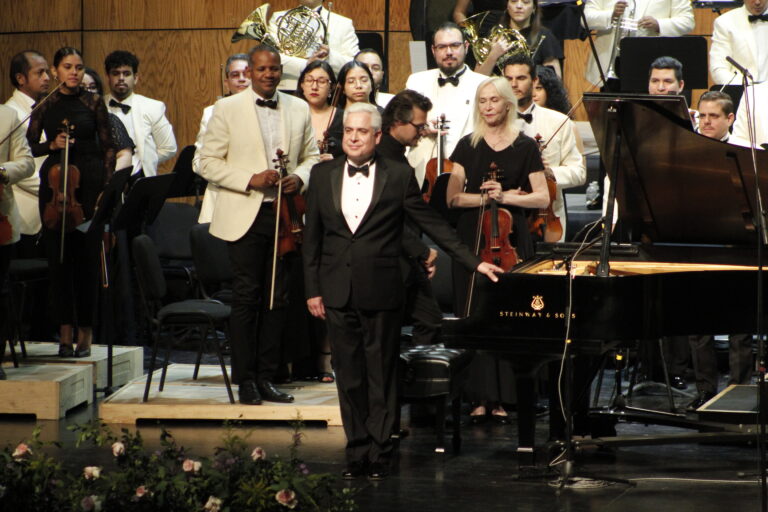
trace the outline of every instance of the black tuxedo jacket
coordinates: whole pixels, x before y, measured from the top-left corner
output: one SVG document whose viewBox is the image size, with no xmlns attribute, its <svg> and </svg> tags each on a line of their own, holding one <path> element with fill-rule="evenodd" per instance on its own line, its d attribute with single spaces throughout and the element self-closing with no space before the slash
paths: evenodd
<svg viewBox="0 0 768 512">
<path fill-rule="evenodd" d="M 402 237 L 406 215 L 410 218 L 444 250 L 467 268 L 474 270 L 481 261 L 458 238 L 451 227 L 423 201 L 412 169 L 408 166 L 377 155 L 372 200 L 355 234 L 351 233 L 341 210 L 341 197 L 345 156 L 318 164 L 313 168 L 307 197 L 306 223 L 302 250 L 305 269 L 305 293 L 308 298 L 322 296 L 324 305 L 334 308 L 350 307 L 366 310 L 399 309 L 403 300 L 403 280 L 399 263 L 402 249 Z"/>
</svg>

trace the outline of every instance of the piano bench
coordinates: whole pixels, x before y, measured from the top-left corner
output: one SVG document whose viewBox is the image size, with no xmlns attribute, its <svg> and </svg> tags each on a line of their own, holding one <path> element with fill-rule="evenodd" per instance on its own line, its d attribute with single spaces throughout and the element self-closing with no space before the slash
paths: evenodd
<svg viewBox="0 0 768 512">
<path fill-rule="evenodd" d="M 440 344 L 435 345 L 423 345 L 403 347 L 401 351 L 398 371 L 399 383 L 398 393 L 400 402 L 395 423 L 396 429 L 400 429 L 400 406 L 404 403 L 426 403 L 436 406 L 435 425 L 437 440 L 436 453 L 445 453 L 445 423 L 446 403 L 450 398 L 452 406 L 453 449 L 459 451 L 461 443 L 460 429 L 461 425 L 460 417 L 461 397 L 466 376 L 466 371 L 473 356 L 473 352 L 459 349 L 449 349 Z"/>
</svg>

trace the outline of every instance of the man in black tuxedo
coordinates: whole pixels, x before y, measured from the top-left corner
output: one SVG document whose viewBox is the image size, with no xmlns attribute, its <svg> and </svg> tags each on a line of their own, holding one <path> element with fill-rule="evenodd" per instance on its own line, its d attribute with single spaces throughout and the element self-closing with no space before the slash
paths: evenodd
<svg viewBox="0 0 768 512">
<path fill-rule="evenodd" d="M 345 111 L 342 147 L 347 155 L 314 166 L 309 190 L 303 251 L 305 271 L 305 289 L 309 311 L 313 316 L 325 319 L 331 343 L 342 417 L 347 440 L 346 455 L 348 465 L 342 476 L 352 478 L 367 472 L 370 479 L 378 481 L 387 475 L 392 446 L 390 439 L 397 406 L 396 385 L 396 366 L 403 294 L 403 282 L 399 262 L 405 218 L 409 217 L 448 253 L 470 269 L 476 269 L 495 282 L 501 269 L 481 261 L 461 244 L 448 224 L 423 201 L 411 167 L 376 155 L 375 148 L 381 137 L 381 116 L 373 105 L 355 104 Z"/>
</svg>

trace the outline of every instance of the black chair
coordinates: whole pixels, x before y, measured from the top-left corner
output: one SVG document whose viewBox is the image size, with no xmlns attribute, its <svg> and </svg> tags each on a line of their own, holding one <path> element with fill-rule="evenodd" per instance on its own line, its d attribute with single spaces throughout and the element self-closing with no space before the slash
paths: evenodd
<svg viewBox="0 0 768 512">
<path fill-rule="evenodd" d="M 152 327 L 153 348 L 143 397 L 143 401 L 147 402 L 160 343 L 165 335 L 167 340 L 159 391 L 163 391 L 173 339 L 172 333 L 167 332 L 168 328 L 185 327 L 194 327 L 201 331 L 199 346 L 193 379 L 197 379 L 204 346 L 209 333 L 216 332 L 217 327 L 226 332 L 231 308 L 217 301 L 209 300 L 186 300 L 172 303 L 162 306 L 162 301 L 166 294 L 167 288 L 157 251 L 151 238 L 146 235 L 138 235 L 132 242 L 133 253 L 137 276 L 147 321 Z M 223 356 L 218 343 L 213 343 L 218 357 L 231 404 L 235 402 Z"/>
<path fill-rule="evenodd" d="M 232 293 L 230 286 L 235 274 L 228 256 L 228 250 L 226 242 L 210 234 L 209 229 L 209 223 L 195 225 L 190 232 L 190 243 L 195 269 L 197 281 L 199 285 L 201 296 L 206 299 L 214 299 L 231 305 Z"/>
<path fill-rule="evenodd" d="M 22 357 L 27 357 L 24 341 L 26 331 L 25 326 L 25 320 L 28 314 L 27 299 L 30 288 L 47 285 L 48 279 L 48 265 L 47 260 L 39 258 L 30 258 L 28 259 L 13 259 L 10 264 L 8 274 L 7 292 L 4 296 L 6 305 L 8 327 L 7 337 L 9 344 L 9 348 L 14 367 L 18 367 L 19 363 L 15 348 L 16 342 L 20 346 Z"/>
<path fill-rule="evenodd" d="M 165 277 L 170 281 L 171 296 L 177 299 L 187 298 L 193 293 L 196 286 L 194 279 L 194 268 L 189 234 L 192 228 L 197 225 L 199 210 L 190 204 L 174 202 L 166 202 L 163 206 L 154 222 L 147 226 L 147 233 L 155 243 Z"/>
</svg>

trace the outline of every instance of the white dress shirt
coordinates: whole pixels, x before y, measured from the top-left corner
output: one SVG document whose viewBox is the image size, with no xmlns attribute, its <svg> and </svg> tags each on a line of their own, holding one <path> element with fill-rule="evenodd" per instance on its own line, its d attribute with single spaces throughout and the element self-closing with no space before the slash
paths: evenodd
<svg viewBox="0 0 768 512">
<path fill-rule="evenodd" d="M 351 232 L 355 233 L 370 205 L 372 199 L 375 171 L 375 163 L 369 160 L 369 172 L 368 177 L 358 171 L 354 176 L 350 177 L 348 171 L 349 161 L 344 164 L 341 200 L 341 209 L 348 226 Z"/>
<path fill-rule="evenodd" d="M 262 129 L 261 132 L 268 161 L 272 165 L 268 168 L 277 169 L 277 163 L 272 162 L 276 157 L 276 153 L 279 148 L 285 150 L 281 136 L 282 131 L 281 126 L 281 121 L 279 109 L 281 108 L 280 101 L 275 109 L 265 107 L 261 107 L 254 103 L 254 106 L 260 127 L 268 127 L 268 129 Z M 264 193 L 264 202 L 269 202 L 274 200 L 276 196 L 276 188 L 269 188 Z M 267 100 L 256 93 L 254 93 L 257 99 Z M 271 99 L 277 101 L 277 94 Z"/>
</svg>

